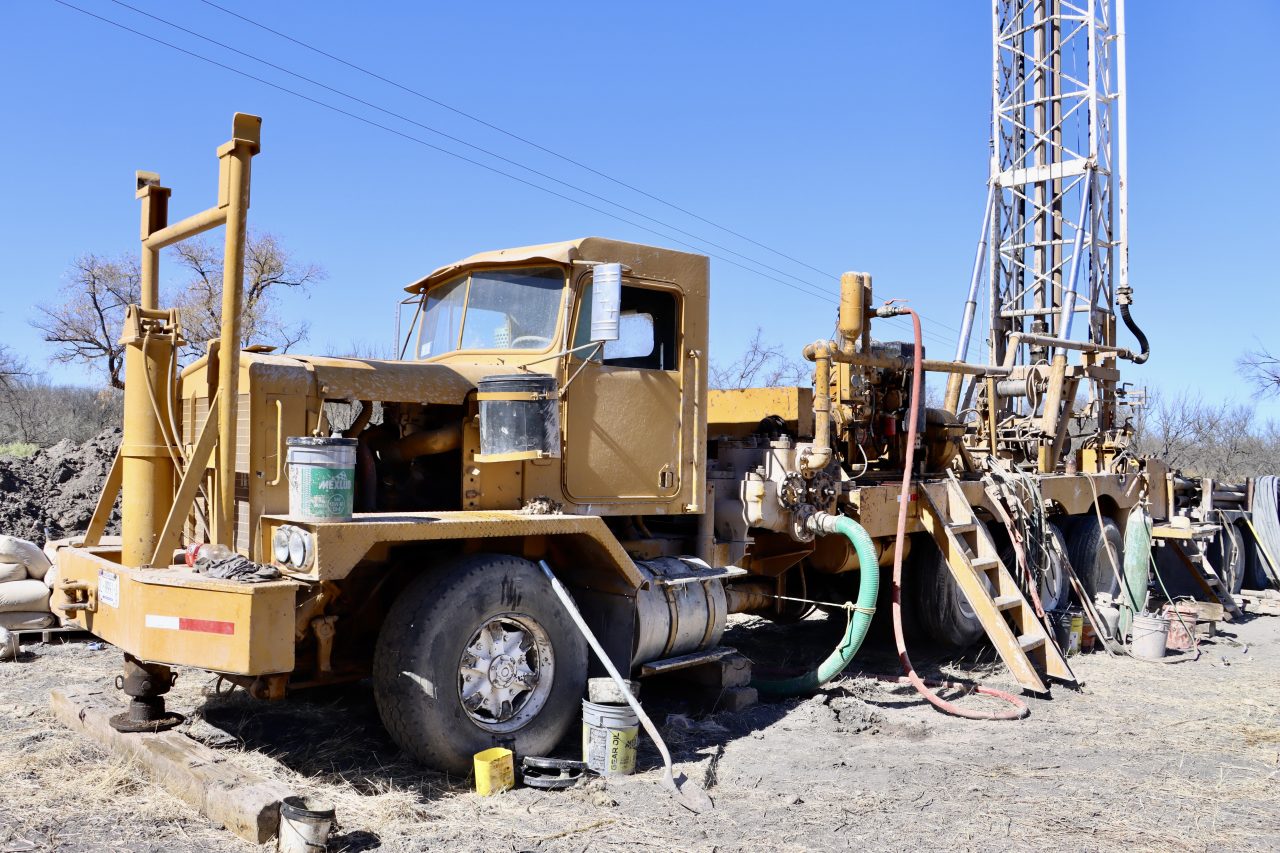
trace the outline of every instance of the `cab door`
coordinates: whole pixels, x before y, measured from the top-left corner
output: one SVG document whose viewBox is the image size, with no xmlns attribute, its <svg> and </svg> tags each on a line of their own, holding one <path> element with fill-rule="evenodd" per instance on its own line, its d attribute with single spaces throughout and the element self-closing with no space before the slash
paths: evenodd
<svg viewBox="0 0 1280 853">
<path fill-rule="evenodd" d="M 621 296 L 618 340 L 607 342 L 597 349 L 579 350 L 567 362 L 563 460 L 565 494 L 578 504 L 617 504 L 670 501 L 680 492 L 682 464 L 683 362 L 680 339 L 682 300 L 677 289 L 624 278 Z M 590 345 L 591 285 L 587 282 L 579 297 L 573 347 Z"/>
</svg>

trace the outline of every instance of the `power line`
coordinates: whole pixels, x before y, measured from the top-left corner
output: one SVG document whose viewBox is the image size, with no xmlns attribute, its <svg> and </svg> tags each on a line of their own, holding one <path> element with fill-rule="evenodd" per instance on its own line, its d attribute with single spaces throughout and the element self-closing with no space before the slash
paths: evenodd
<svg viewBox="0 0 1280 853">
<path fill-rule="evenodd" d="M 302 74 L 138 8 L 120 0 L 110 0 L 115 4 L 170 27 L 357 103 L 420 128 L 429 132 L 602 202 L 716 248 L 775 273 L 786 276 L 812 289 L 812 283 L 789 272 L 769 265 L 701 236 L 622 204 L 493 151 L 393 111 Z"/>
<path fill-rule="evenodd" d="M 74 5 L 64 0 L 51 0 L 60 5 L 181 53 L 347 117 L 502 176 L 663 238 L 700 253 L 705 253 L 714 258 L 802 293 L 835 304 L 836 300 L 832 296 L 819 294 L 719 255 L 632 220 L 469 157 L 341 108 L 176 45 Z"/>
<path fill-rule="evenodd" d="M 577 160 L 463 110 L 336 55 L 247 17 L 209 0 L 201 0 L 204 4 L 249 24 L 428 102 L 454 113 L 609 181 L 615 184 L 673 209 L 826 277 L 839 278 L 833 274 L 822 270 L 665 199 L 617 178 Z"/>
<path fill-rule="evenodd" d="M 527 137 L 509 130 L 453 105 L 327 51 L 308 42 L 271 27 L 210 0 L 199 0 L 204 4 L 250 25 L 421 99 L 529 146 L 700 221 L 828 278 L 836 279 L 839 275 L 823 270 L 668 200 L 543 145 Z M 959 329 L 917 312 L 933 326 L 945 329 L 960 335 Z M 747 257 L 711 241 L 676 228 L 682 233 L 742 257 Z M 805 280 L 752 259 L 747 259 L 767 269 L 784 274 L 799 281 Z M 899 317 L 890 320 L 907 328 L 910 324 Z M 937 340 L 943 340 L 937 333 L 925 332 Z M 627 207 L 609 201 L 622 209 L 630 211 Z M 661 222 L 641 213 L 648 220 Z M 660 223 L 673 228 L 668 222 Z M 537 174 L 542 173 L 528 169 Z"/>
<path fill-rule="evenodd" d="M 254 75 L 240 69 L 187 49 L 72 4 L 63 0 L 53 0 L 58 4 L 87 16 L 206 63 L 238 75 L 323 108 L 392 134 L 502 176 L 556 197 L 637 228 L 698 252 L 703 252 L 721 261 L 806 295 L 821 299 L 834 304 L 834 299 L 828 294 L 815 292 L 806 280 L 772 267 L 694 234 L 585 190 L 496 153 L 472 144 L 367 101 L 255 56 L 136 8 L 118 0 L 112 2 L 171 27 L 290 75 L 368 107 L 409 123 L 500 160 L 606 203 L 693 238 L 725 250 L 759 266 L 787 275 L 801 283 L 802 287 L 763 272 L 675 237 L 669 234 L 585 202 L 581 200 L 533 182 L 488 164 L 432 143 L 413 135 L 385 125 L 276 83 Z M 935 333 L 927 333 L 937 341 L 947 343 L 946 339 Z M 277 34 L 291 41 L 295 40 L 283 34 Z M 619 181 L 614 181 L 620 185 L 629 186 Z M 567 158 L 561 157 L 569 162 L 577 162 Z M 947 329 L 945 324 L 935 323 Z M 801 263 L 801 265 L 814 269 L 808 265 Z M 240 17 L 232 12 L 227 13 Z M 320 54 L 325 52 L 317 50 Z M 530 143 L 537 147 L 536 143 Z"/>
</svg>

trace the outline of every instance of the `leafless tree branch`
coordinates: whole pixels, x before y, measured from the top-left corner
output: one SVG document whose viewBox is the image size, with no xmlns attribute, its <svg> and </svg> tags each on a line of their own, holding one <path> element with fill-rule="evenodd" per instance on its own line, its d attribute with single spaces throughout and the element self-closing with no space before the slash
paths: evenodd
<svg viewBox="0 0 1280 853">
<path fill-rule="evenodd" d="M 1280 356 L 1273 355 L 1266 347 L 1260 346 L 1256 349 L 1247 351 L 1237 359 L 1237 367 L 1240 373 L 1256 385 L 1266 395 L 1280 395 Z"/>
<path fill-rule="evenodd" d="M 43 332 L 44 340 L 55 345 L 53 360 L 62 363 L 79 363 L 102 369 L 111 387 L 123 388 L 123 347 L 118 341 L 126 307 L 140 299 L 140 279 L 136 260 L 125 257 L 113 260 L 87 253 L 74 261 L 67 280 L 59 291 L 62 300 L 58 305 L 37 305 L 39 316 L 31 324 Z"/>
<path fill-rule="evenodd" d="M 763 329 L 758 327 L 739 359 L 726 365 L 713 360 L 709 367 L 711 387 L 722 389 L 738 389 L 750 387 L 770 387 L 788 385 L 808 385 L 811 381 L 811 371 L 804 363 L 789 357 L 782 344 L 766 344 L 763 340 Z"/>
<path fill-rule="evenodd" d="M 242 316 L 242 344 L 268 344 L 286 352 L 306 338 L 310 326 L 304 321 L 286 322 L 278 302 L 278 294 L 288 290 L 304 291 L 327 276 L 324 270 L 316 264 L 304 264 L 296 261 L 275 235 L 251 232 L 246 243 L 244 302 Z M 191 273 L 191 278 L 177 300 L 182 311 L 184 334 L 188 342 L 184 355 L 190 358 L 204 352 L 207 342 L 219 336 L 221 327 L 222 259 L 220 251 L 206 241 L 190 241 L 175 248 L 177 262 Z"/>
</svg>

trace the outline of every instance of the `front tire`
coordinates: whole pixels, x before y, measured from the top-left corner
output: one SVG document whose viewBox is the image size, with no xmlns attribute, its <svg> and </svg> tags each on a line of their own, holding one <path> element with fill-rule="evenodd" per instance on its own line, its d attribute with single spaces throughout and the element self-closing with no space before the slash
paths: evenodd
<svg viewBox="0 0 1280 853">
<path fill-rule="evenodd" d="M 424 764 L 453 773 L 469 774 L 474 753 L 501 744 L 521 755 L 548 755 L 577 719 L 587 676 L 588 646 L 537 565 L 525 559 L 499 553 L 463 557 L 442 570 L 418 578 L 403 591 L 388 614 L 380 632 L 374 659 L 374 694 L 382 721 L 396 743 Z"/>
</svg>

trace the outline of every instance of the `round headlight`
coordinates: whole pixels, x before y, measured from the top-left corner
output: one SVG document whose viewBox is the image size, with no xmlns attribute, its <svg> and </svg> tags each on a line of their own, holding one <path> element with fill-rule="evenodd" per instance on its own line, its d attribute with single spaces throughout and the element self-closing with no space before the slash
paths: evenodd
<svg viewBox="0 0 1280 853">
<path fill-rule="evenodd" d="M 290 553 L 290 528 L 283 526 L 275 529 L 272 540 L 272 549 L 274 558 L 277 562 L 286 563 L 289 561 Z"/>
<path fill-rule="evenodd" d="M 295 528 L 289 536 L 288 549 L 290 562 L 297 567 L 305 567 L 309 561 L 311 548 L 308 534 L 301 530 Z"/>
</svg>

